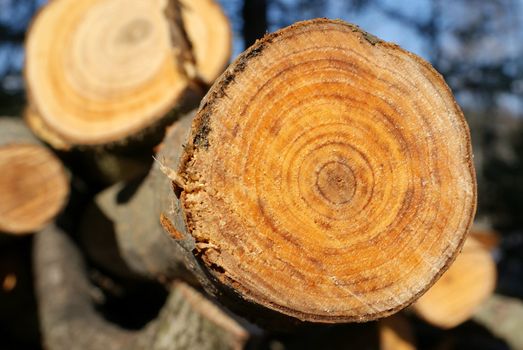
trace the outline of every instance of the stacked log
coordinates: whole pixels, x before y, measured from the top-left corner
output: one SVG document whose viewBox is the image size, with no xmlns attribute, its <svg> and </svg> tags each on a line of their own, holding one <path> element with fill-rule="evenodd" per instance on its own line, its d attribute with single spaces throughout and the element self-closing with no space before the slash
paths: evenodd
<svg viewBox="0 0 523 350">
<path fill-rule="evenodd" d="M 113 0 L 109 1 L 91 0 L 58 0 L 50 3 L 42 9 L 33 22 L 26 43 L 26 79 L 30 104 L 26 118 L 29 124 L 40 137 L 55 147 L 62 149 L 78 146 L 123 145 L 145 139 L 161 140 L 163 129 L 176 115 L 173 110 L 196 105 L 202 94 L 202 84 L 210 83 L 221 73 L 230 55 L 230 30 L 228 21 L 213 0 L 201 0 L 187 3 L 174 0 Z"/>
<path fill-rule="evenodd" d="M 338 21 L 315 20 L 300 23 L 266 37 L 241 55 L 212 87 L 192 122 L 181 122 L 165 138 L 154 169 L 129 200 L 113 208 L 107 203 L 118 203 L 118 191 L 99 197 L 98 206 L 114 223 L 116 236 L 126 260 L 138 270 L 165 278 L 169 274 L 164 267 L 151 272 L 151 266 L 177 266 L 165 256 L 170 256 L 191 271 L 206 290 L 237 312 L 247 316 L 264 314 L 267 320 L 326 322 L 367 321 L 394 313 L 409 304 L 431 286 L 455 258 L 470 225 L 475 208 L 475 183 L 466 124 L 446 85 L 427 63 L 393 45 L 382 42 L 357 28 Z M 168 244 L 153 235 L 159 221 L 176 244 Z M 414 86 L 413 95 L 422 92 L 428 99 L 422 104 L 410 104 L 408 92 Z M 396 79 L 405 69 L 412 69 L 411 82 Z M 145 238 L 157 243 L 157 253 L 149 255 Z M 376 59 L 372 65 L 362 60 L 362 56 Z"/>
<path fill-rule="evenodd" d="M 461 248 L 475 212 L 476 191 L 468 129 L 461 112 L 440 75 L 419 58 L 341 21 L 313 20 L 298 23 L 265 37 L 239 56 L 208 92 L 192 124 L 186 145 L 164 149 L 163 169 L 173 182 L 172 199 L 162 214 L 162 221 L 172 237 L 182 242 L 203 271 L 193 271 L 210 294 L 234 301 L 226 305 L 244 312 L 263 309 L 294 320 L 317 322 L 367 321 L 392 314 L 411 303 L 428 289 L 450 265 Z"/>
<path fill-rule="evenodd" d="M 61 162 L 53 153 L 37 140 L 19 119 L 4 117 L 0 117 L 0 124 L 0 232 L 15 234 L 31 233 L 40 230 L 56 216 L 65 205 L 69 192 L 69 180 L 66 172 Z"/>
<path fill-rule="evenodd" d="M 70 237 L 56 225 L 51 225 L 36 236 L 34 259 L 36 286 L 44 345 L 50 349 L 149 349 L 156 350 L 183 349 L 241 349 L 249 339 L 250 335 L 247 329 L 205 298 L 194 289 L 183 283 L 178 283 L 174 285 L 167 301 L 158 317 L 141 330 L 132 331 L 124 329 L 105 320 L 96 310 L 91 295 L 92 286 L 87 277 L 86 267 L 80 252 Z"/>
<path fill-rule="evenodd" d="M 445 329 L 454 327 L 470 319 L 478 309 L 491 295 L 494 291 L 496 280 L 496 268 L 495 263 L 488 249 L 471 235 L 466 241 L 462 251 L 454 263 L 438 282 L 414 304 L 414 310 L 421 318 L 438 327 Z"/>
</svg>

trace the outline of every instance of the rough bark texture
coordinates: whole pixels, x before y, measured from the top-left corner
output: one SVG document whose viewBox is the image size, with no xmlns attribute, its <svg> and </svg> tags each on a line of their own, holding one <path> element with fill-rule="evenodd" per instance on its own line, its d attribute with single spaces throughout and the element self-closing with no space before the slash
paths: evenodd
<svg viewBox="0 0 523 350">
<path fill-rule="evenodd" d="M 36 231 L 52 220 L 65 205 L 69 192 L 69 183 L 67 175 L 59 159 L 49 150 L 35 138 L 20 119 L 0 117 L 0 191 L 1 195 L 0 206 L 0 231 L 13 234 L 28 233 Z"/>
<path fill-rule="evenodd" d="M 161 168 L 162 164 L 172 158 L 161 150 L 157 155 L 157 159 L 147 177 L 130 183 L 116 185 L 99 194 L 96 198 L 94 204 L 86 213 L 82 227 L 82 236 L 89 253 L 94 260 L 118 273 L 125 271 L 121 263 L 114 263 L 115 255 L 115 250 L 104 251 L 97 248 L 101 246 L 110 247 L 115 245 L 108 241 L 114 238 L 119 252 L 129 268 L 141 276 L 166 282 L 180 277 L 191 278 L 188 274 L 186 266 L 194 268 L 195 262 L 186 260 L 187 254 L 182 246 L 173 241 L 163 230 L 161 224 L 167 222 L 162 214 L 165 208 L 172 208 L 172 185 L 170 179 L 162 173 Z M 183 116 L 170 127 L 161 149 L 183 149 L 182 145 L 185 141 L 194 113 L 194 111 Z M 95 225 L 96 230 L 91 230 L 91 225 Z"/>
<path fill-rule="evenodd" d="M 203 101 L 193 123 L 187 145 L 183 148 L 163 146 L 165 172 L 173 181 L 175 194 L 165 208 L 163 225 L 170 233 L 198 263 L 191 266 L 206 289 L 235 310 L 249 309 L 261 319 L 278 315 L 284 318 L 318 322 L 365 321 L 389 315 L 410 304 L 430 287 L 452 263 L 472 222 L 476 203 L 476 189 L 468 129 L 462 114 L 446 84 L 430 65 L 415 56 L 341 21 L 315 20 L 300 23 L 266 36 L 239 57 L 213 86 Z"/>
<path fill-rule="evenodd" d="M 502 339 L 514 350 L 523 350 L 523 305 L 521 301 L 515 298 L 495 294 L 485 301 L 476 312 L 474 315 L 473 320 L 486 327 L 491 332 Z"/>
<path fill-rule="evenodd" d="M 182 283 L 175 284 L 165 305 L 157 318 L 140 331 L 125 330 L 105 320 L 96 311 L 91 296 L 92 288 L 86 276 L 86 268 L 78 249 L 68 235 L 52 224 L 35 237 L 34 258 L 36 285 L 41 323 L 41 329 L 46 347 L 52 350 L 67 349 L 149 349 L 153 350 L 186 349 L 241 349 L 249 338 L 249 333 L 196 291 Z"/>
</svg>

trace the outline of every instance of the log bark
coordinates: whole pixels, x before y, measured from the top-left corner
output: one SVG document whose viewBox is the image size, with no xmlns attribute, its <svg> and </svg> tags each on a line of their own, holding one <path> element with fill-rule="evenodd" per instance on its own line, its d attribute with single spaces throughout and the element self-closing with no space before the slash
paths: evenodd
<svg viewBox="0 0 523 350">
<path fill-rule="evenodd" d="M 0 232 L 15 234 L 31 233 L 39 230 L 54 218 L 62 209 L 67 199 L 69 192 L 69 180 L 60 160 L 49 150 L 35 138 L 20 119 L 0 117 L 0 191 L 1 195 L 0 206 Z"/>
<path fill-rule="evenodd" d="M 495 263 L 488 249 L 479 241 L 469 236 L 462 251 L 452 266 L 444 274 L 438 282 L 414 304 L 413 308 L 417 315 L 434 326 L 446 329 L 454 327 L 470 319 L 478 308 L 487 300 L 494 291 L 496 283 L 496 268 Z"/>
<path fill-rule="evenodd" d="M 51 2 L 42 9 L 33 21 L 26 43 L 26 59 L 25 74 L 31 111 L 26 118 L 37 135 L 55 147 L 65 149 L 81 146 L 120 146 L 147 141 L 153 144 L 161 140 L 165 126 L 172 122 L 179 109 L 193 108 L 198 103 L 204 88 L 199 81 L 201 75 L 209 84 L 220 72 L 230 55 L 228 22 L 217 5 L 211 0 L 202 0 L 186 5 L 175 0 L 92 1 L 61 0 Z M 209 33 L 211 28 L 218 28 L 219 40 Z M 200 42 L 196 43 L 195 34 Z"/>
<path fill-rule="evenodd" d="M 515 298 L 495 294 L 482 303 L 474 315 L 473 320 L 478 323 L 484 326 L 496 336 L 502 339 L 514 350 L 523 350 L 523 334 L 521 331 L 523 328 L 523 303 L 519 300 Z"/>
<path fill-rule="evenodd" d="M 185 147 L 164 144 L 163 170 L 174 183 L 172 198 L 162 213 L 164 226 L 175 240 L 181 241 L 197 264 L 195 273 L 208 292 L 215 295 L 230 307 L 255 314 L 264 310 L 267 317 L 279 315 L 288 319 L 317 322 L 366 321 L 387 316 L 409 305 L 427 290 L 453 262 L 462 245 L 475 213 L 476 188 L 469 134 L 463 115 L 442 77 L 427 63 L 418 57 L 341 21 L 319 19 L 299 23 L 267 36 L 243 53 L 215 83 L 204 99 L 195 118 Z"/>
<path fill-rule="evenodd" d="M 173 198 L 171 180 L 162 173 L 160 161 L 154 163 L 147 177 L 133 182 L 117 184 L 97 195 L 92 205 L 86 212 L 80 230 L 83 244 L 90 257 L 100 265 L 121 276 L 129 275 L 129 269 L 134 273 L 146 278 L 168 283 L 177 278 L 182 278 L 190 281 L 195 279 L 188 269 L 197 270 L 197 262 L 186 253 L 187 246 L 183 247 L 166 234 L 161 226 L 164 208 L 171 208 Z M 194 111 L 184 115 L 169 128 L 161 149 L 181 149 L 194 116 Z M 158 160 L 166 161 L 172 156 L 160 150 L 156 156 Z"/>
<path fill-rule="evenodd" d="M 34 259 L 36 287 L 44 346 L 52 350 L 57 349 L 149 349 L 153 350 L 184 349 L 241 349 L 250 337 L 248 331 L 192 288 L 182 283 L 177 283 L 173 288 L 164 307 L 157 318 L 141 330 L 135 331 L 126 330 L 105 320 L 96 311 L 91 296 L 92 288 L 86 276 L 86 268 L 78 249 L 68 235 L 55 225 L 51 225 L 35 237 Z"/>
<path fill-rule="evenodd" d="M 125 278 L 134 278 L 139 277 L 158 281 L 167 285 L 176 279 L 182 279 L 193 285 L 199 285 L 231 310 L 255 323 L 274 330 L 283 331 L 294 329 L 300 323 L 265 308 L 262 308 L 238 298 L 233 291 L 224 292 L 216 288 L 205 269 L 194 254 L 196 247 L 195 239 L 183 230 L 184 222 L 177 196 L 180 192 L 169 175 L 169 169 L 177 167 L 187 139 L 195 112 L 186 114 L 170 126 L 156 156 L 156 161 L 147 177 L 140 181 L 117 184 L 98 194 L 85 214 L 80 229 L 81 242 L 89 257 L 99 266 L 118 276 Z"/>
</svg>

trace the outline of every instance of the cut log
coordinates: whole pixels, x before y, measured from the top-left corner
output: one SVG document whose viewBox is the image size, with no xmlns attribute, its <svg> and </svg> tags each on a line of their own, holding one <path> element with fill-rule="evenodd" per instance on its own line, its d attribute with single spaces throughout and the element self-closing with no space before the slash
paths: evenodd
<svg viewBox="0 0 523 350">
<path fill-rule="evenodd" d="M 380 350 L 416 350 L 414 333 L 408 319 L 399 313 L 383 319 L 378 322 L 380 343 Z"/>
<path fill-rule="evenodd" d="M 0 206 L 0 232 L 18 234 L 35 232 L 40 229 L 54 218 L 63 207 L 67 199 L 69 191 L 69 181 L 61 162 L 57 157 L 37 140 L 25 126 L 21 120 L 12 118 L 2 117 L 0 121 L 0 191 L 1 195 Z"/>
<path fill-rule="evenodd" d="M 132 140 L 148 139 L 152 135 L 162 134 L 164 126 L 172 121 L 174 114 L 169 112 L 174 108 L 178 109 L 197 105 L 202 92 L 196 81 L 200 71 L 199 61 L 203 76 L 212 79 L 231 54 L 225 49 L 217 50 L 211 55 L 200 46 L 213 49 L 214 45 L 230 41 L 230 34 L 217 41 L 210 37 L 194 46 L 197 50 L 193 53 L 183 22 L 179 3 L 175 0 L 59 0 L 51 2 L 42 9 L 33 22 L 26 43 L 26 81 L 33 112 L 31 125 L 39 136 L 54 146 L 64 148 L 81 145 L 88 146 L 114 144 L 125 144 Z M 190 8 L 188 22 L 195 36 L 209 26 L 228 27 L 227 20 L 216 5 L 209 0 L 195 2 Z M 201 10 L 196 6 L 201 2 L 205 16 L 194 15 Z M 217 23 L 206 23 L 208 17 Z"/>
<path fill-rule="evenodd" d="M 465 243 L 463 250 L 454 263 L 438 282 L 412 306 L 418 316 L 435 326 L 446 329 L 454 327 L 471 318 L 476 310 L 485 302 L 494 291 L 496 280 L 496 267 L 488 248 L 470 236 Z"/>
<path fill-rule="evenodd" d="M 221 298 L 225 295 L 237 301 L 230 306 L 269 310 L 294 319 L 316 322 L 366 321 L 390 315 L 410 304 L 430 287 L 451 264 L 461 247 L 474 215 L 476 203 L 476 187 L 468 128 L 462 113 L 441 76 L 427 63 L 418 57 L 341 21 L 319 19 L 299 23 L 264 37 L 240 56 L 216 82 L 204 99 L 192 125 L 187 145 L 164 146 L 162 152 L 168 154 L 162 168 L 173 182 L 175 194 L 164 210 L 163 221 L 172 237 L 183 242 L 204 271 L 200 278 L 207 290 Z"/>
<path fill-rule="evenodd" d="M 56 350 L 65 349 L 145 349 L 158 350 L 181 349 L 242 349 L 250 335 L 246 328 L 233 319 L 192 288 L 182 283 L 176 283 L 165 305 L 157 318 L 141 330 L 135 331 L 126 330 L 105 320 L 95 309 L 91 296 L 92 287 L 86 276 L 85 265 L 78 249 L 67 235 L 55 225 L 51 225 L 36 236 L 34 256 L 36 287 L 44 344 L 50 349 Z"/>
<path fill-rule="evenodd" d="M 219 5 L 213 0 L 181 0 L 182 17 L 187 35 L 193 49 L 193 53 L 199 78 L 208 85 L 212 84 L 217 77 L 224 71 L 231 55 L 232 45 L 230 24 Z"/>
<path fill-rule="evenodd" d="M 363 321 L 386 316 L 409 304 L 433 284 L 453 260 L 471 223 L 475 208 L 475 183 L 468 132 L 462 115 L 441 77 L 420 59 L 340 21 L 316 20 L 301 23 L 266 37 L 241 56 L 212 88 L 191 126 L 189 117 L 183 119 L 168 132 L 151 173 L 135 191 L 114 190 L 98 199 L 99 208 L 114 223 L 116 237 L 124 258 L 134 270 L 170 280 L 183 264 L 209 292 L 239 314 L 255 316 L 257 321 L 281 319 L 323 322 Z M 176 244 L 169 244 L 157 236 L 158 220 Z M 284 60 L 279 58 L 283 46 L 293 49 Z M 294 86 L 277 100 L 278 88 Z M 270 108 L 261 107 L 268 104 L 262 97 L 271 98 Z"/>
</svg>

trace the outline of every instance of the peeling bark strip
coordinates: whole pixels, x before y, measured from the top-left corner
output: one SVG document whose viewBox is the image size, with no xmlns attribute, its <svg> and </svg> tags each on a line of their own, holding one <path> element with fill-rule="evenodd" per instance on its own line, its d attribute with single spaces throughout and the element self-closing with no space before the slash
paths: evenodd
<svg viewBox="0 0 523 350">
<path fill-rule="evenodd" d="M 39 230 L 54 218 L 63 207 L 69 194 L 69 181 L 60 160 L 34 137 L 20 119 L 0 117 L 0 232 L 16 234 L 29 233 Z"/>
<path fill-rule="evenodd" d="M 43 339 L 46 347 L 53 350 L 96 349 L 119 350 L 147 349 L 152 350 L 197 349 L 211 350 L 218 349 L 242 349 L 249 338 L 249 334 L 246 330 L 194 289 L 182 283 L 175 284 L 167 301 L 158 317 L 141 330 L 137 331 L 125 330 L 105 320 L 96 311 L 90 296 L 91 286 L 87 278 L 84 263 L 79 251 L 67 234 L 52 224 L 35 237 L 34 258 L 36 285 Z"/>
<path fill-rule="evenodd" d="M 32 25 L 26 44 L 26 62 L 25 73 L 31 106 L 26 117 L 34 131 L 47 142 L 57 148 L 66 149 L 76 146 L 95 146 L 133 142 L 159 133 L 163 136 L 164 127 L 174 118 L 170 110 L 186 105 L 194 109 L 202 95 L 202 85 L 211 84 L 223 70 L 230 57 L 231 35 L 228 21 L 214 0 L 183 1 L 173 0 L 62 0 L 51 2 L 42 9 Z"/>
<path fill-rule="evenodd" d="M 193 123 L 187 146 L 170 149 L 164 144 L 163 153 L 178 152 L 165 164 L 176 172 L 184 186 L 166 207 L 167 215 L 186 242 L 194 241 L 191 251 L 207 277 L 206 288 L 220 297 L 225 295 L 254 307 L 312 322 L 367 321 L 391 314 L 410 304 L 430 287 L 452 263 L 472 222 L 476 204 L 476 187 L 468 128 L 461 112 L 444 80 L 427 62 L 395 45 L 381 41 L 353 26 L 340 21 L 318 19 L 299 23 L 264 37 L 238 58 L 213 86 L 204 99 Z"/>
</svg>

